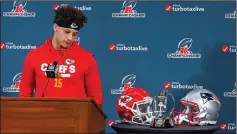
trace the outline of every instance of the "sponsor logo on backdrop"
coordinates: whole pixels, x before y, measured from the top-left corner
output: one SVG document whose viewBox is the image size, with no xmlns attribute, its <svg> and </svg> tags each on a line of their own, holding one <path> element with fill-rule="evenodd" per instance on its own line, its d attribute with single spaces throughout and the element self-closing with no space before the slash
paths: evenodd
<svg viewBox="0 0 237 134">
<path fill-rule="evenodd" d="M 203 7 L 193 6 L 186 6 L 178 4 L 168 4 L 166 5 L 165 6 L 165 10 L 168 12 L 203 12 L 204 10 L 204 8 Z"/>
<path fill-rule="evenodd" d="M 194 52 L 190 51 L 191 45 L 192 47 L 193 39 L 191 38 L 186 38 L 182 39 L 178 44 L 178 47 L 175 53 L 169 53 L 167 54 L 167 58 L 201 58 L 201 54 L 199 53 L 192 53 Z"/>
<path fill-rule="evenodd" d="M 148 47 L 146 47 L 138 45 L 123 44 L 110 44 L 109 46 L 109 50 L 112 51 L 148 51 Z"/>
<path fill-rule="evenodd" d="M 222 51 L 226 53 L 231 52 L 232 53 L 236 53 L 236 46 L 232 45 L 223 45 L 222 47 Z"/>
<path fill-rule="evenodd" d="M 83 5 L 79 6 L 74 6 L 74 8 L 75 8 L 82 11 L 91 11 L 92 9 L 92 7 Z M 70 5 L 68 4 L 54 4 L 54 10 L 56 10 L 60 7 Z"/>
<path fill-rule="evenodd" d="M 75 39 L 75 40 L 80 46 L 80 37 L 78 35 Z"/>
<path fill-rule="evenodd" d="M 236 130 L 236 123 L 224 123 L 220 124 L 220 129 L 223 130 L 230 130 L 231 131 Z"/>
<path fill-rule="evenodd" d="M 20 73 L 17 74 L 13 77 L 12 84 L 10 87 L 3 87 L 2 90 L 4 92 L 19 92 L 20 85 L 21 79 L 22 74 Z"/>
<path fill-rule="evenodd" d="M 125 1 L 123 2 L 121 11 L 118 13 L 112 13 L 112 17 L 115 18 L 145 18 L 145 13 L 140 13 L 135 10 L 136 4 L 137 6 L 137 1 L 133 1 L 129 0 L 131 1 Z"/>
<path fill-rule="evenodd" d="M 189 85 L 191 84 L 185 84 L 175 81 L 177 82 L 165 82 L 164 84 L 164 88 L 169 89 L 169 88 L 176 89 L 203 89 L 205 88 L 201 85 L 195 84 Z"/>
<path fill-rule="evenodd" d="M 225 18 L 232 19 L 236 19 L 236 11 L 232 12 L 234 13 L 227 13 L 225 14 Z"/>
<path fill-rule="evenodd" d="M 5 42 L 7 43 L 2 42 L 1 45 L 1 50 L 8 49 L 23 49 L 21 50 L 28 49 L 36 49 L 36 46 L 35 46 L 28 44 L 29 45 L 16 44 L 12 42 Z"/>
<path fill-rule="evenodd" d="M 6 17 L 35 17 L 36 15 L 36 13 L 34 12 L 28 12 L 26 8 L 27 2 L 27 1 L 20 0 L 18 1 L 14 1 L 13 3 L 13 7 L 11 11 L 9 12 L 3 12 L 3 16 Z"/>
<path fill-rule="evenodd" d="M 120 88 L 115 89 L 111 89 L 111 94 L 120 94 L 124 91 L 128 89 L 133 87 L 135 83 L 136 79 L 136 75 L 132 74 L 128 74 L 130 75 L 127 75 L 122 79 Z"/>
<path fill-rule="evenodd" d="M 231 92 L 224 92 L 224 97 L 236 97 L 236 81 L 233 89 Z"/>
</svg>

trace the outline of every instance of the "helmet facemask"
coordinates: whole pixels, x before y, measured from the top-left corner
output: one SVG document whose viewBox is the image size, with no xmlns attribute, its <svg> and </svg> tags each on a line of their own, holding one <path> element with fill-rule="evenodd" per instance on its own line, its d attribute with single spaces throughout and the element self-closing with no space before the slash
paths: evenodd
<svg viewBox="0 0 237 134">
<path fill-rule="evenodd" d="M 132 123 L 138 124 L 149 125 L 150 122 L 152 117 L 152 112 L 150 108 L 150 103 L 151 105 L 152 98 L 149 98 L 145 99 L 141 101 L 135 102 L 132 108 L 132 111 L 134 115 L 132 118 Z"/>
<path fill-rule="evenodd" d="M 176 125 L 179 126 L 194 126 L 199 125 L 200 121 L 200 117 L 199 119 L 197 116 L 200 112 L 200 110 L 198 106 L 199 105 L 195 103 L 187 100 L 181 99 L 180 104 L 180 112 L 174 111 L 173 115 L 175 122 Z"/>
</svg>

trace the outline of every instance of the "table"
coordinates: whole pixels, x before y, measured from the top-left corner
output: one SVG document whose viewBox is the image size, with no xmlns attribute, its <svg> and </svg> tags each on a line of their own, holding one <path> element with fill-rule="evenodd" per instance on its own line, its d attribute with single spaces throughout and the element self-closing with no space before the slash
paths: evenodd
<svg viewBox="0 0 237 134">
<path fill-rule="evenodd" d="M 211 134 L 217 131 L 220 127 L 215 125 L 207 126 L 176 126 L 172 128 L 152 128 L 149 126 L 133 124 L 123 123 L 117 123 L 119 124 L 114 124 L 111 126 L 113 130 L 114 130 L 118 133 L 146 133 L 171 134 Z"/>
</svg>

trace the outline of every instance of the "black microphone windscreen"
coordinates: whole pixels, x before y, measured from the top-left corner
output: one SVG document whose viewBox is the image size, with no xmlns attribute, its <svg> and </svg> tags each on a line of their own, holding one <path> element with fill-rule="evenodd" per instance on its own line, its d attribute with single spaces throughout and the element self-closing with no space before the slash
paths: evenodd
<svg viewBox="0 0 237 134">
<path fill-rule="evenodd" d="M 57 61 L 53 61 L 55 62 L 52 64 L 57 65 Z"/>
</svg>

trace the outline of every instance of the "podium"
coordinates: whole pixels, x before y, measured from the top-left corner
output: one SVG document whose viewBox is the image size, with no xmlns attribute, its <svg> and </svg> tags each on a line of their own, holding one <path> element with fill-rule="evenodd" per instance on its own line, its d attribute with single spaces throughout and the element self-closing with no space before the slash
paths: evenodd
<svg viewBox="0 0 237 134">
<path fill-rule="evenodd" d="M 105 124 L 106 115 L 97 105 L 92 98 L 79 99 L 71 98 L 47 98 L 25 97 L 1 97 L 1 133 L 95 133 L 100 134 L 105 133 L 105 128 L 106 122 Z"/>
</svg>

